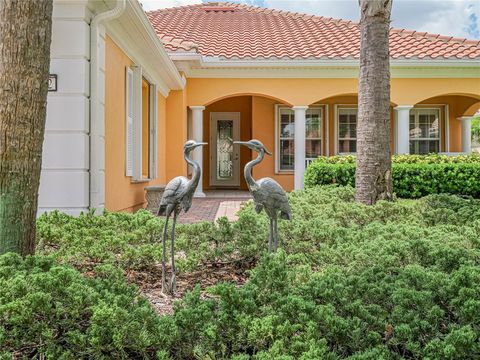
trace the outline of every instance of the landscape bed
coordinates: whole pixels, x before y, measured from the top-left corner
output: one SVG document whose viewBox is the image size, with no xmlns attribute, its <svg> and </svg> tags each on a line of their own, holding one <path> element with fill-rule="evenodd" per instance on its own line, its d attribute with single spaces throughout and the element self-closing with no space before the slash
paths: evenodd
<svg viewBox="0 0 480 360">
<path fill-rule="evenodd" d="M 206 223 L 178 226 L 177 253 L 179 268 L 179 295 L 176 301 L 159 296 L 161 246 L 159 242 L 163 221 L 143 210 L 135 214 L 113 213 L 72 217 L 55 212 L 38 219 L 38 255 L 24 259 L 11 253 L 0 257 L 0 358 L 22 357 L 71 358 L 254 359 L 473 359 L 480 357 L 480 200 L 449 195 L 431 195 L 420 199 L 378 203 L 369 207 L 354 202 L 354 189 L 347 187 L 316 187 L 290 194 L 294 220 L 278 223 L 284 250 L 272 255 L 267 254 L 267 217 L 256 215 L 251 203 L 242 208 L 238 222 L 230 223 L 223 218 L 216 224 Z"/>
</svg>

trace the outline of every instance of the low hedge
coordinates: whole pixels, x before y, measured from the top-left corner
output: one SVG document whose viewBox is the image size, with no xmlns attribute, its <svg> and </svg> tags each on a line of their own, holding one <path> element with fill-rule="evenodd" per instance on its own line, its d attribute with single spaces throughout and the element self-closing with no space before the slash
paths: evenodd
<svg viewBox="0 0 480 360">
<path fill-rule="evenodd" d="M 449 156 L 443 155 L 398 155 L 392 157 L 392 173 L 394 193 L 398 196 L 404 198 L 417 198 L 431 194 L 444 193 L 480 197 L 480 155 L 475 153 L 470 155 Z M 311 187 L 318 185 L 338 184 L 344 186 L 355 186 L 355 173 L 356 165 L 354 156 L 336 156 L 332 157 L 321 157 L 314 161 L 307 169 L 305 176 L 305 187 Z"/>
<path fill-rule="evenodd" d="M 135 286 L 127 284 L 121 271 L 110 266 L 106 266 L 96 269 L 96 277 L 84 276 L 71 266 L 57 265 L 52 256 L 29 256 L 23 260 L 18 254 L 8 253 L 0 257 L 0 359 L 118 359 L 151 358 L 162 355 L 160 350 L 169 344 L 164 339 L 169 330 L 164 327 L 165 322 L 155 314 L 147 299 L 139 295 L 139 291 Z"/>
</svg>

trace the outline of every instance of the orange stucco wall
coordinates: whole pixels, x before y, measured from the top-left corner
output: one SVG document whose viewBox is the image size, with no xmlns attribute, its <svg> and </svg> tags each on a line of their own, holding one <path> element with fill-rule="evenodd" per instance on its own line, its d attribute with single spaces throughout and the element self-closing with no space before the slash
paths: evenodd
<svg viewBox="0 0 480 360">
<path fill-rule="evenodd" d="M 152 181 L 137 183 L 132 183 L 130 177 L 125 176 L 125 155 L 126 151 L 125 132 L 125 68 L 134 64 L 122 50 L 108 35 L 105 44 L 106 69 L 105 76 L 105 152 L 105 208 L 112 211 L 133 211 L 143 207 L 145 202 L 144 187 L 150 185 L 165 183 L 165 133 L 166 105 L 165 98 L 159 93 L 157 94 L 158 102 L 158 141 L 158 178 Z"/>
<path fill-rule="evenodd" d="M 221 100 L 206 107 L 204 111 L 204 123 L 203 127 L 204 131 L 204 141 L 210 142 L 210 117 L 212 112 L 240 112 L 240 140 L 247 141 L 251 139 L 252 131 L 251 127 L 252 121 L 252 96 L 241 96 Z M 251 160 L 251 151 L 247 148 L 243 146 L 240 149 L 240 188 L 245 190 L 247 187 L 243 175 L 243 169 L 246 163 Z M 204 169 L 203 184 L 205 189 L 211 188 L 209 179 L 210 175 L 210 154 L 211 148 L 207 146 L 203 148 Z"/>
<path fill-rule="evenodd" d="M 166 111 L 167 115 L 165 128 L 166 136 L 165 142 L 166 150 L 165 168 L 166 180 L 167 182 L 173 178 L 180 175 L 187 176 L 187 165 L 184 160 L 183 155 L 183 146 L 187 138 L 187 115 L 186 94 L 186 90 L 176 90 L 170 92 L 166 100 Z"/>
<path fill-rule="evenodd" d="M 358 79 L 330 78 L 317 79 L 311 78 L 296 79 L 286 78 L 282 79 L 276 78 L 256 78 L 252 79 L 238 78 L 189 78 L 187 83 L 188 93 L 187 101 L 189 105 L 207 105 L 223 98 L 241 95 L 257 95 L 269 97 L 283 103 L 291 105 L 309 105 L 331 97 L 346 94 L 356 94 L 358 90 Z M 433 97 L 450 94 L 470 94 L 480 100 L 480 79 L 470 78 L 392 78 L 391 83 L 391 103 L 398 105 L 413 105 Z"/>
</svg>

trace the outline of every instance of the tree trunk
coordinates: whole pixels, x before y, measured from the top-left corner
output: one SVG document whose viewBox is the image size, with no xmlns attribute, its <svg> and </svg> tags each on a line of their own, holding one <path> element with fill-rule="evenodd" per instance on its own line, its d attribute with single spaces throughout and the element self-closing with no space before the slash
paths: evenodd
<svg viewBox="0 0 480 360">
<path fill-rule="evenodd" d="M 35 244 L 35 224 L 45 122 L 49 71 L 52 13 L 53 5 L 51 0 L 0 0 L 0 254 L 12 251 L 26 255 L 34 252 Z"/>
<path fill-rule="evenodd" d="M 389 36 L 390 16 L 392 0 L 359 0 L 361 12 L 360 30 L 361 36 L 360 70 L 358 106 L 357 141 L 356 186 L 356 200 L 362 203 L 370 205 L 382 199 L 392 200 L 392 192 L 391 161 L 390 142 L 390 80 L 389 57 Z"/>
</svg>

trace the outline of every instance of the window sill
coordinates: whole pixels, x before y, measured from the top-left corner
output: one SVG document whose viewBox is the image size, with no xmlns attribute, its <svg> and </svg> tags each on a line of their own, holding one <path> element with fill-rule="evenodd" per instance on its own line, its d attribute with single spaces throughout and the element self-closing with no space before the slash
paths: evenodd
<svg viewBox="0 0 480 360">
<path fill-rule="evenodd" d="M 146 183 L 151 181 L 154 179 L 145 179 L 133 180 L 132 178 L 131 183 L 132 184 Z"/>
<path fill-rule="evenodd" d="M 281 171 L 277 171 L 276 170 L 275 175 L 292 175 L 294 174 L 294 170 L 279 170 Z"/>
</svg>

